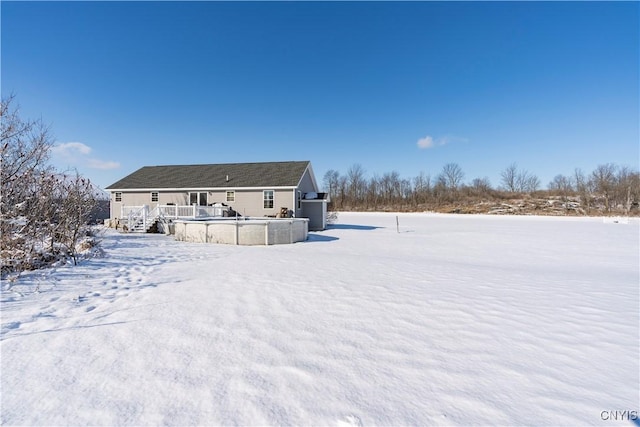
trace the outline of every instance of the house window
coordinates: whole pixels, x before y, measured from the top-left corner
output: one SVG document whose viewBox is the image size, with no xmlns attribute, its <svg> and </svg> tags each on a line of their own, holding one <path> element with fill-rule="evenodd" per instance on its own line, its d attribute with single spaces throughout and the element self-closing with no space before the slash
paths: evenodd
<svg viewBox="0 0 640 427">
<path fill-rule="evenodd" d="M 301 209 L 302 192 L 301 191 L 297 191 L 297 209 Z"/>
<path fill-rule="evenodd" d="M 226 202 L 235 202 L 235 191 L 226 191 Z"/>
<path fill-rule="evenodd" d="M 115 192 L 114 199 L 115 197 L 115 202 L 121 202 L 122 200 L 122 193 L 120 192 Z"/>
<path fill-rule="evenodd" d="M 151 192 L 151 202 L 158 202 L 159 200 L 159 193 L 157 192 Z"/>
<path fill-rule="evenodd" d="M 203 206 L 207 206 L 207 197 L 208 193 L 204 192 L 192 192 L 190 193 L 189 194 L 189 201 L 190 205 L 197 204 L 195 205 Z"/>
<path fill-rule="evenodd" d="M 264 190 L 263 193 L 263 205 L 264 209 L 270 209 L 274 207 L 274 191 L 272 190 Z"/>
</svg>

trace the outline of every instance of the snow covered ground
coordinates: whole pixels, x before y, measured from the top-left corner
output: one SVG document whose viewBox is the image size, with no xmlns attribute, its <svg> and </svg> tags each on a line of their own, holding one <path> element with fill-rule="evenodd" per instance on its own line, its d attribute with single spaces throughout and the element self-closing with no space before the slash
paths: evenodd
<svg viewBox="0 0 640 427">
<path fill-rule="evenodd" d="M 309 242 L 267 247 L 245 247 L 177 242 L 167 236 L 105 233 L 105 257 L 88 260 L 77 267 L 64 267 L 27 274 L 9 292 L 3 282 L 1 348 L 1 423 L 10 425 L 633 425 L 613 411 L 639 411 L 639 224 L 637 218 L 623 225 L 594 218 L 511 217 L 399 214 L 400 232 L 396 231 L 396 214 L 340 213 L 338 224 L 323 232 L 311 233 Z"/>
</svg>

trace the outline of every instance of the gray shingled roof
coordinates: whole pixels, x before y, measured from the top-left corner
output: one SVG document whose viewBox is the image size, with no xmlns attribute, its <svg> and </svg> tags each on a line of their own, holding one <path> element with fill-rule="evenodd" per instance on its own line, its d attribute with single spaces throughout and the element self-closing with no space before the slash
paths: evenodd
<svg viewBox="0 0 640 427">
<path fill-rule="evenodd" d="M 105 189 L 152 189 L 175 188 L 216 188 L 227 187 L 231 188 L 252 187 L 278 187 L 297 186 L 310 162 L 306 161 L 290 161 L 288 162 L 245 163 L 223 164 L 183 165 L 153 166 L 145 166 L 111 185 Z M 225 180 L 228 175 L 229 181 Z"/>
</svg>

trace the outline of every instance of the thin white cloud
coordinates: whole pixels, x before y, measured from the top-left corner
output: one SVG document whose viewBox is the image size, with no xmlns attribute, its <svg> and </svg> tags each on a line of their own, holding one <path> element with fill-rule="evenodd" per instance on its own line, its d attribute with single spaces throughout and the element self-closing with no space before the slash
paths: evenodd
<svg viewBox="0 0 640 427">
<path fill-rule="evenodd" d="M 461 137 L 453 135 L 446 135 L 441 138 L 440 139 L 440 144 L 438 145 L 445 145 L 451 143 L 464 143 L 469 142 L 468 138 Z"/>
<path fill-rule="evenodd" d="M 119 162 L 111 161 L 104 161 L 97 159 L 90 158 L 92 159 L 88 159 L 88 166 L 93 169 L 108 170 L 116 169 L 120 167 L 120 163 Z"/>
<path fill-rule="evenodd" d="M 426 149 L 434 147 L 434 142 L 433 137 L 427 135 L 426 137 L 420 138 L 417 142 L 417 146 L 421 149 Z"/>
<path fill-rule="evenodd" d="M 58 144 L 52 147 L 52 153 L 59 163 L 63 163 L 67 167 L 79 167 L 84 166 L 91 169 L 108 170 L 120 168 L 120 163 L 113 161 L 107 161 L 88 156 L 92 152 L 92 148 L 85 144 L 80 142 L 67 142 Z"/>
<path fill-rule="evenodd" d="M 446 135 L 442 137 L 436 138 L 428 135 L 424 137 L 417 140 L 417 145 L 419 149 L 428 149 L 449 144 L 455 142 L 466 142 L 470 141 L 466 138 L 450 135 Z"/>
<path fill-rule="evenodd" d="M 63 143 L 56 145 L 52 147 L 52 151 L 59 154 L 66 155 L 72 155 L 78 153 L 85 155 L 91 153 L 91 148 L 83 143 L 77 142 L 66 142 L 68 143 Z"/>
</svg>

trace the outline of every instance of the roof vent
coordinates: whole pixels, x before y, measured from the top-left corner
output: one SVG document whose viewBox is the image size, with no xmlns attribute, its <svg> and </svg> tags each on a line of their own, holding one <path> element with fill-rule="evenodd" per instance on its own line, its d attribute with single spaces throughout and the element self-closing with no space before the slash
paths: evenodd
<svg viewBox="0 0 640 427">
<path fill-rule="evenodd" d="M 226 175 L 226 182 L 229 182 L 229 175 Z"/>
</svg>

